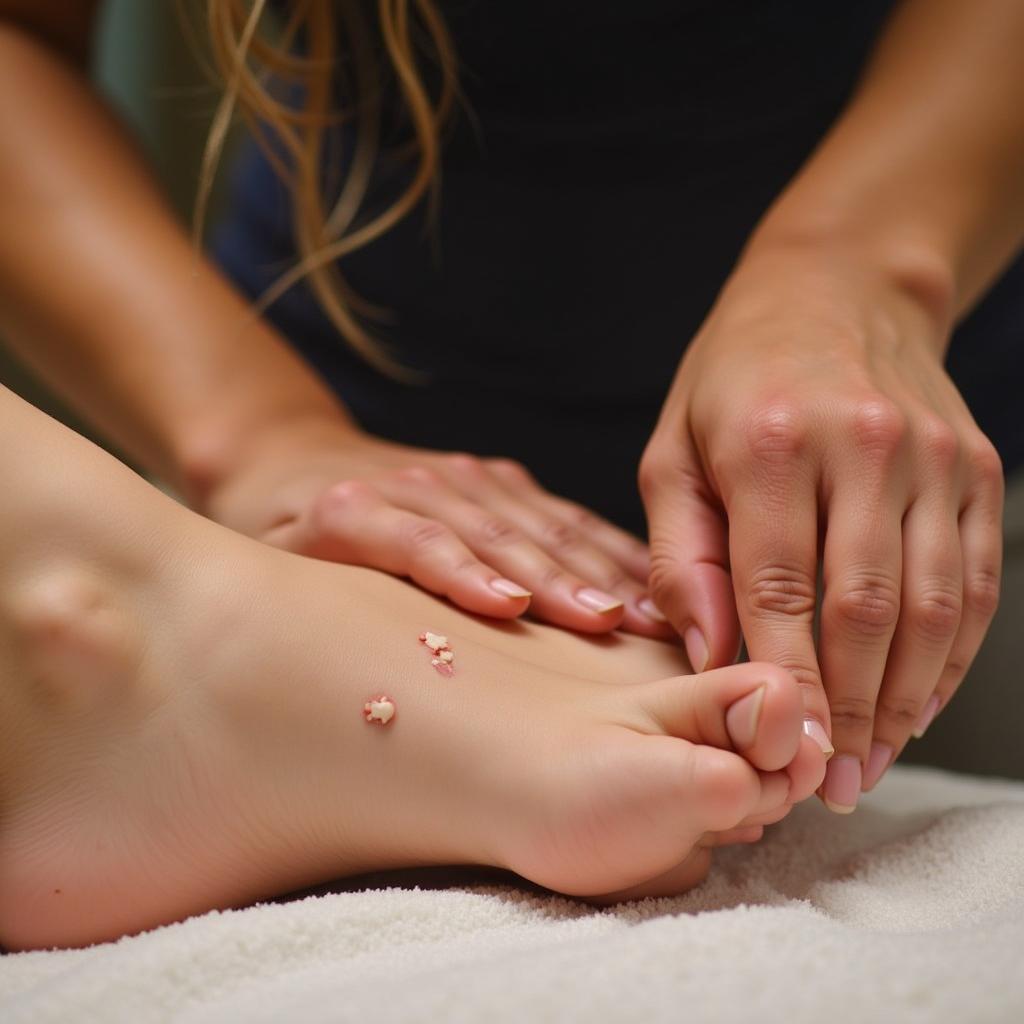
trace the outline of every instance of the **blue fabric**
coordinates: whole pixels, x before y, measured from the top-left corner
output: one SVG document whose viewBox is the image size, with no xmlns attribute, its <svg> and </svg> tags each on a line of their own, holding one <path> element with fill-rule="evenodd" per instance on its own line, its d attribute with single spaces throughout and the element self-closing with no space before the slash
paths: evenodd
<svg viewBox="0 0 1024 1024">
<path fill-rule="evenodd" d="M 685 346 L 702 321 L 756 221 L 814 147 L 846 102 L 891 0 L 836 4 L 807 0 L 452 0 L 442 6 L 462 62 L 461 78 L 476 124 L 462 115 L 445 147 L 439 220 L 431 236 L 419 214 L 342 262 L 341 271 L 358 294 L 395 314 L 374 330 L 406 364 L 431 373 L 428 385 L 401 385 L 371 370 L 349 351 L 301 284 L 271 308 L 270 318 L 340 395 L 368 431 L 410 444 L 518 457 L 552 490 L 577 499 L 641 534 L 645 527 L 635 483 L 636 465 Z M 948 362 L 973 411 L 1011 468 L 1024 460 L 1024 422 L 1014 409 L 1014 388 L 1024 382 L 1024 263 L 1017 263 L 957 333 Z M 248 295 L 259 295 L 294 259 L 287 199 L 266 160 L 252 145 L 239 156 L 229 210 L 215 237 L 214 255 Z M 396 184 L 382 169 L 369 200 L 371 209 L 386 203 Z"/>
</svg>

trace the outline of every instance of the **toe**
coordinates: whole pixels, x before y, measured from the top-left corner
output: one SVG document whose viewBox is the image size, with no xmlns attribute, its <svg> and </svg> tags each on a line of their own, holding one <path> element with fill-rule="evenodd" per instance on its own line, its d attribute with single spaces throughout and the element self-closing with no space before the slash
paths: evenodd
<svg viewBox="0 0 1024 1024">
<path fill-rule="evenodd" d="M 789 765 L 801 748 L 803 703 L 796 680 L 784 669 L 765 663 L 745 663 L 691 676 L 673 678 L 646 684 L 639 688 L 643 705 L 665 732 L 694 742 L 740 753 L 754 766 L 764 771 L 776 771 Z"/>
<path fill-rule="evenodd" d="M 805 736 L 802 741 L 796 755 L 786 768 L 790 781 L 790 799 L 792 803 L 798 803 L 814 794 L 823 783 L 827 765 L 827 761 L 816 742 Z"/>
<path fill-rule="evenodd" d="M 642 882 L 624 889 L 588 898 L 590 902 L 604 906 L 651 897 L 668 897 L 678 895 L 687 891 L 702 882 L 707 875 L 711 862 L 710 850 L 705 847 L 698 846 L 680 863 L 667 871 Z"/>
<path fill-rule="evenodd" d="M 693 745 L 690 749 L 690 763 L 689 778 L 683 782 L 684 793 L 679 796 L 688 801 L 690 821 L 697 825 L 693 834 L 699 834 L 705 831 L 721 831 L 735 827 L 744 817 L 764 810 L 765 794 L 761 775 L 739 756 L 713 747 Z M 772 806 L 777 806 L 784 799 L 788 784 L 788 778 L 784 787 L 775 782 Z"/>
<path fill-rule="evenodd" d="M 791 783 L 788 775 L 785 771 L 759 772 L 760 793 L 754 805 L 745 817 L 756 815 L 766 815 L 774 812 L 783 805 L 790 802 L 790 791 Z"/>
<path fill-rule="evenodd" d="M 626 739 L 617 746 L 620 770 L 594 793 L 589 785 L 582 788 L 587 796 L 574 807 L 573 802 L 560 801 L 559 824 L 567 834 L 559 840 L 557 858 L 532 841 L 528 852 L 505 865 L 548 888 L 589 899 L 596 893 L 602 903 L 682 892 L 702 880 L 708 861 L 702 839 L 710 833 L 724 834 L 721 842 L 754 841 L 761 817 L 772 821 L 771 813 L 785 805 L 791 782 L 785 771 L 759 772 L 741 755 L 712 746 L 695 744 L 673 736 L 624 733 L 618 725 L 615 730 Z M 600 859 L 586 856 L 596 834 L 602 835 Z M 577 851 L 566 858 L 566 848 Z"/>
<path fill-rule="evenodd" d="M 741 825 L 736 828 L 717 833 L 708 833 L 701 841 L 699 845 L 708 848 L 712 848 L 729 845 L 746 844 L 752 844 L 758 842 L 763 836 L 764 830 L 763 825 L 757 824 Z"/>
<path fill-rule="evenodd" d="M 735 831 L 742 831 L 750 827 L 772 825 L 784 819 L 792 809 L 793 804 L 785 803 L 765 812 L 752 814 L 741 822 Z"/>
</svg>

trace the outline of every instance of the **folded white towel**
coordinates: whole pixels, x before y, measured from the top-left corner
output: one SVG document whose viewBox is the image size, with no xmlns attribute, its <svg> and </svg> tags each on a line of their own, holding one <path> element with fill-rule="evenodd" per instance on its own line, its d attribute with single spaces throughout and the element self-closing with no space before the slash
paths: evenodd
<svg viewBox="0 0 1024 1024">
<path fill-rule="evenodd" d="M 838 818 L 809 801 L 753 847 L 722 851 L 706 884 L 682 898 L 646 901 L 606 910 L 502 885 L 345 891 L 203 917 L 94 949 L 0 957 L 0 1019 L 5 1022 L 174 1021 L 213 1024 L 229 1021 L 478 1022 L 805 1022 L 1024 1022 L 1024 784 L 897 767 L 852 817 Z"/>
</svg>

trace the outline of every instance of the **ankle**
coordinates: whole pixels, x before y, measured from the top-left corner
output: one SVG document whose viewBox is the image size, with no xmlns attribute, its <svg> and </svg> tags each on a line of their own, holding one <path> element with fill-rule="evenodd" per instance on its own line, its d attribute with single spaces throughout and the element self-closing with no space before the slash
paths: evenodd
<svg viewBox="0 0 1024 1024">
<path fill-rule="evenodd" d="M 130 606 L 130 596 L 100 576 L 94 567 L 68 561 L 57 561 L 39 568 L 30 578 L 4 582 L 0 600 L 19 670 L 12 673 L 14 686 L 28 689 L 32 703 L 40 710 L 80 709 L 113 699 L 114 692 L 132 684 L 140 653 L 140 638 Z"/>
</svg>

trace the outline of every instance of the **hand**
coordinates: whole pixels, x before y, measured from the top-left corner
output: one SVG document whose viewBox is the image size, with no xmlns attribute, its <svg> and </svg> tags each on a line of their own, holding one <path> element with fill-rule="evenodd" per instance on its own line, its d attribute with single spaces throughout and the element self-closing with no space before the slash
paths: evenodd
<svg viewBox="0 0 1024 1024">
<path fill-rule="evenodd" d="M 673 633 L 647 597 L 648 554 L 643 542 L 577 505 L 546 492 L 520 464 L 509 460 L 427 451 L 382 441 L 357 432 L 340 420 L 320 417 L 276 426 L 250 444 L 223 481 L 202 504 L 205 511 L 223 523 L 269 543 L 305 555 L 376 568 L 411 580 L 470 611 L 500 618 L 518 617 L 529 606 L 535 617 L 579 631 L 601 633 L 618 627 L 650 636 L 670 637 Z"/>
<path fill-rule="evenodd" d="M 941 366 L 947 332 L 932 297 L 888 279 L 863 253 L 815 250 L 792 245 L 747 253 L 688 351 L 641 463 L 640 480 L 651 532 L 651 589 L 657 604 L 682 635 L 695 669 L 720 666 L 736 657 L 740 625 L 752 660 L 770 661 L 792 670 L 804 686 L 809 733 L 836 747 L 824 786 L 825 801 L 836 810 L 852 810 L 861 788 L 870 789 L 913 734 L 918 735 L 953 695 L 979 647 L 996 607 L 1000 576 L 1002 485 L 1001 463 Z M 819 641 L 816 652 L 813 633 L 819 560 L 824 571 Z"/>
</svg>

